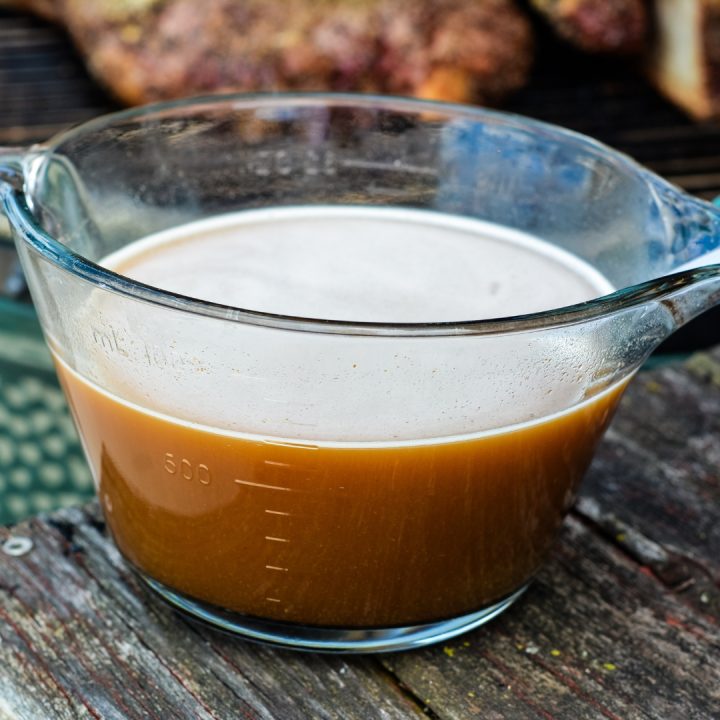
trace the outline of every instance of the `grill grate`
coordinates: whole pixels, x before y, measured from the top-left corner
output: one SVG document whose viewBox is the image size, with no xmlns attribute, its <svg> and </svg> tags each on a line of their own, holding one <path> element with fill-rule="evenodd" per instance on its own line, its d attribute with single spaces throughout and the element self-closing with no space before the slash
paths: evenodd
<svg viewBox="0 0 720 720">
<path fill-rule="evenodd" d="M 0 144 L 25 144 L 44 140 L 65 128 L 114 109 L 113 105 L 102 91 L 93 83 L 67 37 L 62 30 L 31 16 L 0 11 Z"/>
<path fill-rule="evenodd" d="M 598 59 L 581 54 L 555 41 L 546 33 L 540 32 L 533 82 L 506 105 L 508 110 L 565 126 L 594 137 L 630 155 L 643 164 L 700 197 L 709 199 L 720 195 L 720 124 L 696 124 L 653 91 L 629 61 Z M 118 108 L 92 80 L 63 30 L 31 16 L 0 9 L 0 145 L 27 144 L 43 140 L 65 128 Z M 714 311 L 679 333 L 665 349 L 681 350 L 720 342 L 720 311 Z"/>
</svg>

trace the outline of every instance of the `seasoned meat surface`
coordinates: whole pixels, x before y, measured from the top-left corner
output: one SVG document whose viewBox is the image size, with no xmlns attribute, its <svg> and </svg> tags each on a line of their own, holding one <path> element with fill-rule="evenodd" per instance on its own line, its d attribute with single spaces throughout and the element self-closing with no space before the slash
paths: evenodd
<svg viewBox="0 0 720 720">
<path fill-rule="evenodd" d="M 94 74 L 128 105 L 219 91 L 320 90 L 381 92 L 457 101 L 493 102 L 526 83 L 532 59 L 532 33 L 529 21 L 512 0 L 202 0 L 48 0 L 23 0 L 24 5 L 66 26 Z"/>
</svg>

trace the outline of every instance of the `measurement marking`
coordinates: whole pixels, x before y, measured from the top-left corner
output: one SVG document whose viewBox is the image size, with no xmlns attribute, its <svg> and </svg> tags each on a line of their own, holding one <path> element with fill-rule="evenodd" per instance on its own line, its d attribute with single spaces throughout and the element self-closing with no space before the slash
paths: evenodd
<svg viewBox="0 0 720 720">
<path fill-rule="evenodd" d="M 290 539 L 281 538 L 270 536 L 265 536 L 265 539 L 269 541 L 279 542 L 288 543 Z"/>
<path fill-rule="evenodd" d="M 265 513 L 274 515 L 285 516 L 289 516 L 292 514 L 288 512 L 273 510 L 267 509 L 266 508 Z"/>
<path fill-rule="evenodd" d="M 281 602 L 281 600 L 276 598 L 266 597 L 266 601 L 277 603 Z"/>
<path fill-rule="evenodd" d="M 267 564 L 264 568 L 277 571 L 288 572 L 288 568 L 276 566 L 268 565 Z"/>
<path fill-rule="evenodd" d="M 267 489 L 290 492 L 295 491 L 291 488 L 254 482 L 235 478 L 234 482 L 238 484 Z"/>
<path fill-rule="evenodd" d="M 348 168 L 371 169 L 408 172 L 433 176 L 437 176 L 437 170 L 431 167 L 427 167 L 410 165 L 395 165 L 380 161 L 371 161 L 359 159 L 346 159 L 341 161 L 342 166 Z"/>
<path fill-rule="evenodd" d="M 269 465 L 283 467 L 291 467 L 293 466 L 289 463 L 280 462 L 278 461 L 266 460 L 265 459 L 264 464 Z"/>
</svg>

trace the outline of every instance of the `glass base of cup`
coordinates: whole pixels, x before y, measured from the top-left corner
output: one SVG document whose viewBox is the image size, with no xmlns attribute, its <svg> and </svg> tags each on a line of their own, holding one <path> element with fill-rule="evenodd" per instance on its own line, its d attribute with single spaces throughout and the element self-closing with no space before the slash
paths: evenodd
<svg viewBox="0 0 720 720">
<path fill-rule="evenodd" d="M 318 652 L 342 653 L 392 652 L 412 649 L 443 641 L 483 625 L 504 611 L 518 599 L 528 587 L 529 583 L 498 602 L 466 615 L 433 623 L 401 627 L 375 628 L 350 628 L 311 626 L 263 619 L 236 614 L 183 596 L 149 577 L 140 575 L 151 588 L 171 605 L 195 619 L 247 640 L 290 649 Z"/>
</svg>

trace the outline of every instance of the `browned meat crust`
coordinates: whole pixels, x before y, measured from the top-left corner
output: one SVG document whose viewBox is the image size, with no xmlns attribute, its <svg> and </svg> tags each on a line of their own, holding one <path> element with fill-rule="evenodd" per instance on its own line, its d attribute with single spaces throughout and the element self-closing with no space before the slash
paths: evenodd
<svg viewBox="0 0 720 720">
<path fill-rule="evenodd" d="M 218 91 L 295 90 L 354 90 L 406 94 L 446 100 L 492 102 L 524 85 L 532 62 L 532 34 L 530 24 L 512 0 L 202 0 L 23 0 L 26 6 L 35 7 L 67 26 L 94 74 L 124 102 L 132 104 Z"/>
<path fill-rule="evenodd" d="M 644 48 L 647 40 L 649 23 L 645 0 L 531 0 L 532 4 L 543 14 L 559 34 L 573 44 L 588 52 L 631 54 L 639 52 Z"/>
</svg>

